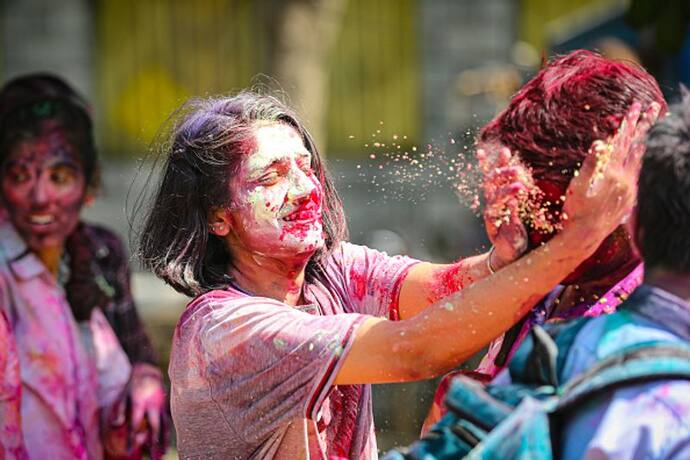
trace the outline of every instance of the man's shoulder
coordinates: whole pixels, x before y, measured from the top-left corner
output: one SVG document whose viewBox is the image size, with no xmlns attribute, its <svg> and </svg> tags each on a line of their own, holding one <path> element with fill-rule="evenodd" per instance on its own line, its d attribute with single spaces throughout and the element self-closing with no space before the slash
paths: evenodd
<svg viewBox="0 0 690 460">
<path fill-rule="evenodd" d="M 559 345 L 559 353 L 564 353 L 564 365 L 561 376 L 567 380 L 601 361 L 628 348 L 650 343 L 681 343 L 690 344 L 687 335 L 690 324 L 690 310 L 679 309 L 672 305 L 661 305 L 659 299 L 644 290 L 630 298 L 616 312 L 585 320 L 573 339 L 564 350 Z"/>
<path fill-rule="evenodd" d="M 628 341 L 644 341 L 681 342 L 690 343 L 690 305 L 684 300 L 664 290 L 647 285 L 642 285 L 636 290 L 617 312 L 601 318 L 606 324 L 604 334 L 612 337 L 611 342 L 616 342 L 619 346 L 624 347 Z"/>
</svg>

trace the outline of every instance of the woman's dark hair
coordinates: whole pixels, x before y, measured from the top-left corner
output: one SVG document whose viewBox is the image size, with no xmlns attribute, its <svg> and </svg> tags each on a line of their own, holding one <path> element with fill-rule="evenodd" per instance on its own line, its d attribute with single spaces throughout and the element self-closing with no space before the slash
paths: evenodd
<svg viewBox="0 0 690 460">
<path fill-rule="evenodd" d="M 238 170 L 242 156 L 253 153 L 255 146 L 254 131 L 257 123 L 266 122 L 284 123 L 294 128 L 301 136 L 305 146 L 312 155 L 312 167 L 324 190 L 323 228 L 325 235 L 325 246 L 314 254 L 306 269 L 307 279 L 312 279 L 323 260 L 347 234 L 342 205 L 313 140 L 294 112 L 275 97 L 245 91 L 233 96 L 190 100 L 172 116 L 168 140 L 162 143 L 160 154 L 165 157 L 161 178 L 145 216 L 139 237 L 138 252 L 143 265 L 178 291 L 189 296 L 197 296 L 210 290 L 225 287 L 229 281 L 226 271 L 231 258 L 223 240 L 209 232 L 208 217 L 211 209 L 232 203 L 229 184 L 231 178 Z"/>
<path fill-rule="evenodd" d="M 93 127 L 89 105 L 83 97 L 61 78 L 47 73 L 37 73 L 17 77 L 6 83 L 0 90 L 0 166 L 4 163 L 12 148 L 19 142 L 40 136 L 47 120 L 54 122 L 63 129 L 68 140 L 76 149 L 81 161 L 87 185 L 90 189 L 97 189 L 99 180 L 99 169 L 93 133 Z"/>
<path fill-rule="evenodd" d="M 661 267 L 679 273 L 690 273 L 690 92 L 681 86 L 682 102 L 671 107 L 669 115 L 657 122 L 649 134 L 639 180 L 637 222 L 638 243 L 646 268 Z"/>
</svg>

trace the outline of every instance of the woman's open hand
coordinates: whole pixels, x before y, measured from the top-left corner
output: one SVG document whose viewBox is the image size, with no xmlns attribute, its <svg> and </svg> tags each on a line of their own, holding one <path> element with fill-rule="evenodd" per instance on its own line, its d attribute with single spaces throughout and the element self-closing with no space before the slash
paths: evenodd
<svg viewBox="0 0 690 460">
<path fill-rule="evenodd" d="M 616 134 L 606 141 L 595 141 L 580 169 L 572 180 L 566 193 L 563 211 L 563 228 L 583 224 L 593 232 L 600 232 L 602 238 L 611 233 L 622 221 L 632 209 L 636 200 L 637 184 L 642 157 L 644 153 L 646 135 L 658 116 L 661 107 L 655 102 L 642 114 L 639 103 L 634 103 L 624 118 Z"/>
</svg>

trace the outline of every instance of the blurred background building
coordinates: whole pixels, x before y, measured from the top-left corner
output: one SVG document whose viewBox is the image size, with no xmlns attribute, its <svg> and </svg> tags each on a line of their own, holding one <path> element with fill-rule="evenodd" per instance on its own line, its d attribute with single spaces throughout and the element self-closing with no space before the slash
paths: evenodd
<svg viewBox="0 0 690 460">
<path fill-rule="evenodd" d="M 30 71 L 51 71 L 66 77 L 93 101 L 103 165 L 103 188 L 99 202 L 86 214 L 92 220 L 106 223 L 128 238 L 130 222 L 128 215 L 143 183 L 156 180 L 138 167 L 142 159 L 154 156 L 160 143 L 154 139 L 168 116 L 189 97 L 231 92 L 253 86 L 281 92 L 302 114 L 328 161 L 344 200 L 353 241 L 397 253 L 446 262 L 486 248 L 480 219 L 470 210 L 466 193 L 459 200 L 455 192 L 457 164 L 471 161 L 471 147 L 475 131 L 503 107 L 513 92 L 537 70 L 545 56 L 578 48 L 597 49 L 612 57 L 639 61 L 657 77 L 667 95 L 672 98 L 680 81 L 690 85 L 690 3 L 686 0 L 354 0 L 5 0 L 0 2 L 0 69 L 5 79 Z M 409 443 L 417 434 L 434 388 L 434 383 L 377 386 L 375 404 L 380 448 Z M 187 301 L 144 272 L 135 272 L 134 291 L 165 365 L 171 334 L 179 314 Z"/>
</svg>

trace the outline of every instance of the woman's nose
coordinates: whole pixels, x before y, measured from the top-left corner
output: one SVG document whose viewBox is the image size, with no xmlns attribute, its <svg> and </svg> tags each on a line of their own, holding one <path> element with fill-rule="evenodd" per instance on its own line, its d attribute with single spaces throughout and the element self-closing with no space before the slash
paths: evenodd
<svg viewBox="0 0 690 460">
<path fill-rule="evenodd" d="M 295 168 L 297 169 L 291 173 L 291 179 L 290 177 L 291 184 L 289 192 L 290 199 L 296 199 L 308 196 L 310 196 L 316 186 L 312 178 L 299 168 Z"/>
<path fill-rule="evenodd" d="M 39 178 L 36 182 L 32 190 L 32 194 L 31 196 L 33 204 L 37 205 L 41 205 L 46 203 L 49 201 L 51 192 L 50 190 L 51 188 L 48 180 L 41 178 Z"/>
</svg>

